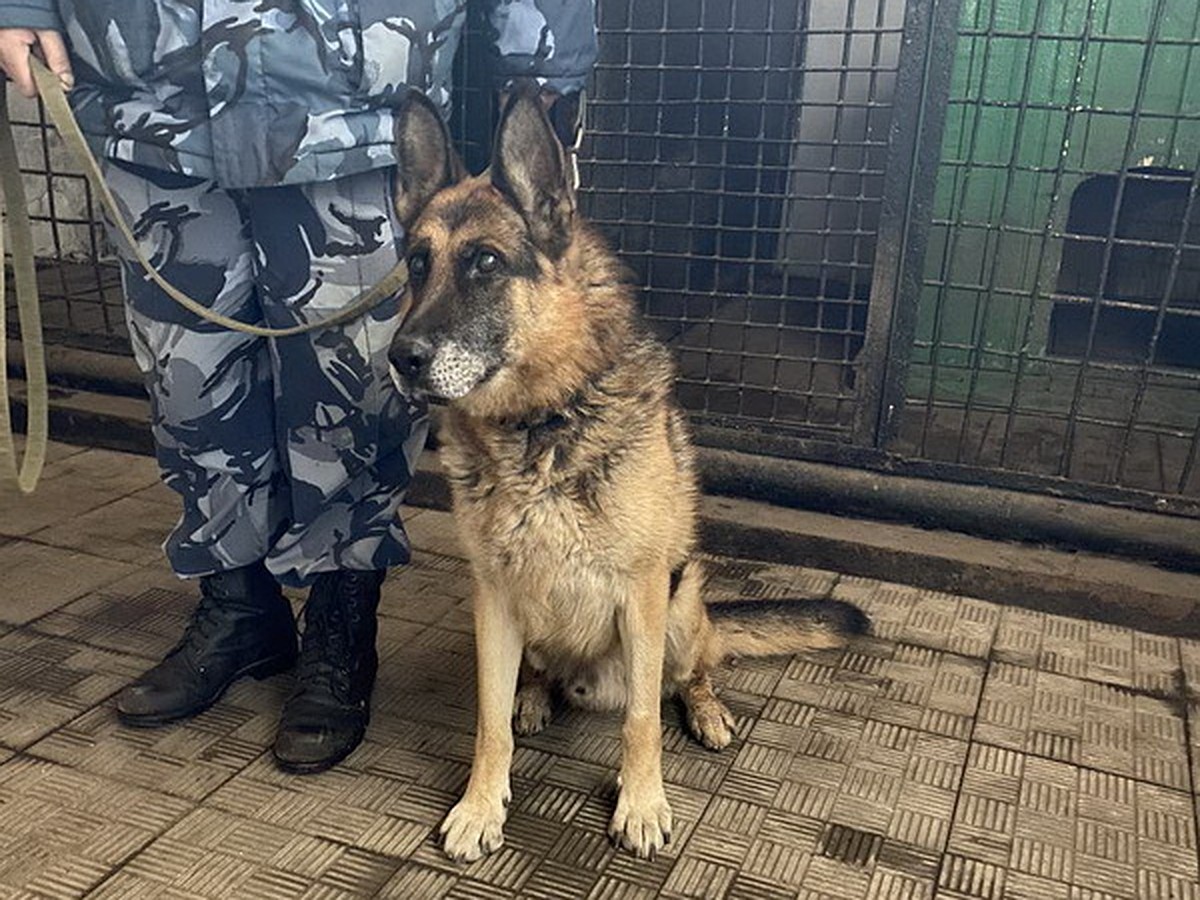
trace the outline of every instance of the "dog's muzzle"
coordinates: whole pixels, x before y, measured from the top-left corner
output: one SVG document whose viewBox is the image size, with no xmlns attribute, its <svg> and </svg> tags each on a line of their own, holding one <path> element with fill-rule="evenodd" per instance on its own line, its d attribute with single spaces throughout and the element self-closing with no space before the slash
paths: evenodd
<svg viewBox="0 0 1200 900">
<path fill-rule="evenodd" d="M 487 376 L 487 362 L 483 355 L 454 340 L 447 340 L 435 346 L 427 337 L 402 335 L 394 337 L 389 353 L 393 374 L 401 390 L 412 395 L 430 395 L 438 399 L 453 400 L 463 397 Z"/>
<path fill-rule="evenodd" d="M 392 374 L 401 389 L 411 393 L 418 389 L 418 379 L 427 368 L 432 355 L 432 344 L 424 337 L 414 337 L 396 334 L 389 349 L 388 358 L 392 368 Z"/>
</svg>

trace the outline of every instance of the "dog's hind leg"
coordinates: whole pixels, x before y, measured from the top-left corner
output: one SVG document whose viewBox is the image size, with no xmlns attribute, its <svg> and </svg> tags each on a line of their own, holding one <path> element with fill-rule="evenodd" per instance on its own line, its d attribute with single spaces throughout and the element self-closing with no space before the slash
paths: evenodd
<svg viewBox="0 0 1200 900">
<path fill-rule="evenodd" d="M 516 734 L 522 736 L 532 736 L 543 730 L 552 718 L 552 706 L 551 683 L 544 670 L 536 668 L 526 659 L 521 665 L 514 705 L 513 729 Z"/>
<path fill-rule="evenodd" d="M 702 576 L 698 565 L 693 561 L 686 566 L 670 602 L 664 681 L 667 694 L 677 694 L 685 707 L 687 724 L 694 737 L 709 750 L 720 750 L 731 742 L 735 727 L 734 716 L 716 695 L 708 673 L 719 661 L 719 642 L 700 595 Z"/>
<path fill-rule="evenodd" d="M 695 738 L 708 749 L 719 750 L 727 746 L 732 739 L 736 723 L 732 713 L 716 695 L 706 670 L 697 670 L 691 679 L 680 687 L 679 695 L 684 705 L 689 729 Z"/>
<path fill-rule="evenodd" d="M 509 776 L 514 744 L 512 725 L 514 697 L 523 648 L 523 639 L 509 599 L 476 578 L 474 617 L 478 680 L 478 720 L 472 769 L 464 796 L 451 810 L 441 825 L 445 852 L 454 860 L 473 861 L 503 845 L 502 829 L 505 818 L 505 807 L 511 798 Z"/>
</svg>

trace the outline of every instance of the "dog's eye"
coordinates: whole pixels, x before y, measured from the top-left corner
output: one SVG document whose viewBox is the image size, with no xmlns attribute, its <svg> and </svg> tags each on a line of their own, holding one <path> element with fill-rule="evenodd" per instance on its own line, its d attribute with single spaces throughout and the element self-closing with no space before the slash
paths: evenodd
<svg viewBox="0 0 1200 900">
<path fill-rule="evenodd" d="M 474 267 L 479 273 L 486 274 L 490 274 L 495 272 L 500 268 L 501 262 L 500 257 L 495 253 L 486 249 L 482 249 L 476 255 L 474 263 Z"/>
<path fill-rule="evenodd" d="M 428 273 L 428 268 L 429 264 L 428 253 L 424 251 L 418 251 L 413 253 L 408 257 L 407 264 L 410 279 L 419 283 L 424 280 Z"/>
</svg>

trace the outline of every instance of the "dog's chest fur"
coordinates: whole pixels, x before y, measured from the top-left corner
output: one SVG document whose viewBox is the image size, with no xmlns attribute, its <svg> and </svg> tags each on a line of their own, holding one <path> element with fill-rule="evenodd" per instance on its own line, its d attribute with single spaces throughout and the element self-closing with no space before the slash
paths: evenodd
<svg viewBox="0 0 1200 900">
<path fill-rule="evenodd" d="M 528 646 L 550 658 L 577 660 L 599 657 L 615 644 L 617 607 L 629 597 L 639 561 L 660 555 L 674 565 L 690 553 L 694 492 L 690 453 L 679 414 L 666 398 L 670 366 L 661 375 L 655 365 L 610 377 L 605 384 L 591 386 L 560 412 L 541 414 L 519 423 L 482 423 L 452 411 L 447 417 L 442 456 L 453 485 L 456 517 L 480 578 L 506 591 L 522 624 Z"/>
</svg>

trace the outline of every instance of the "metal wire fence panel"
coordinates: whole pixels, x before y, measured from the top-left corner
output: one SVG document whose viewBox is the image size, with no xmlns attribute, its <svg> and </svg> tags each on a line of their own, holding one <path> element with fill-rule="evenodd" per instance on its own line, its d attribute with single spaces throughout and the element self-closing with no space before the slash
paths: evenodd
<svg viewBox="0 0 1200 900">
<path fill-rule="evenodd" d="M 591 84 L 581 162 L 583 212 L 607 233 L 638 278 L 645 317 L 678 354 L 681 398 L 707 440 L 746 449 L 1095 497 L 1200 515 L 1200 2 L 1191 0 L 598 0 L 601 57 Z M 89 193 L 32 103 L 14 103 L 39 253 L 49 339 L 126 353 L 117 268 L 106 250 Z M 496 107 L 477 9 L 457 61 L 452 129 L 471 169 L 487 164 Z"/>
<path fill-rule="evenodd" d="M 908 456 L 1189 497 L 1200 496 L 1197 443 L 1200 432 L 1200 205 L 1196 201 L 1200 151 L 1200 5 L 1191 0 L 964 0 L 925 262 L 903 415 L 888 449 Z"/>
<path fill-rule="evenodd" d="M 644 310 L 650 321 L 677 350 L 681 371 L 679 396 L 702 419 L 815 433 L 846 441 L 857 397 L 854 362 L 862 345 L 893 90 L 903 22 L 904 0 L 607 0 L 598 7 L 602 57 L 595 75 L 582 162 L 584 212 L 608 232 L 645 285 Z"/>
<path fill-rule="evenodd" d="M 47 340 L 121 352 L 128 347 L 122 308 L 119 268 L 104 242 L 98 205 L 94 203 L 90 187 L 65 150 L 37 102 L 25 100 L 9 90 L 9 107 L 27 194 L 37 260 L 37 273 Z"/>
</svg>

